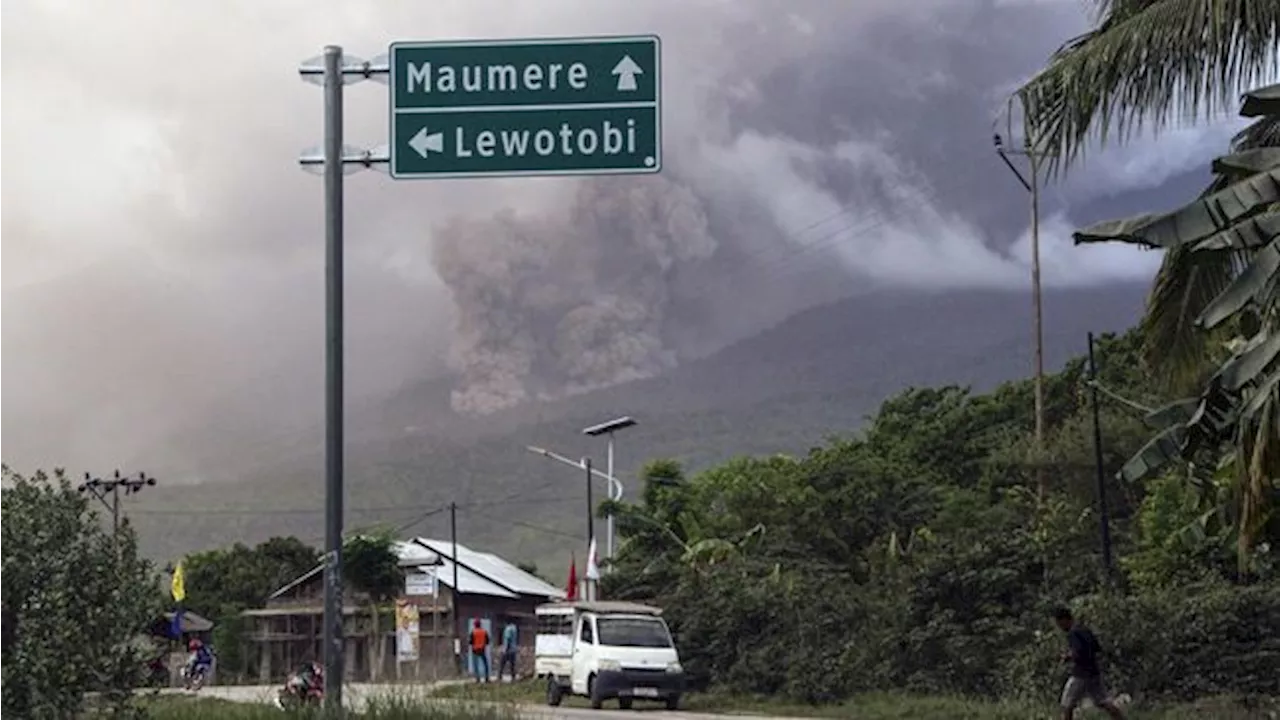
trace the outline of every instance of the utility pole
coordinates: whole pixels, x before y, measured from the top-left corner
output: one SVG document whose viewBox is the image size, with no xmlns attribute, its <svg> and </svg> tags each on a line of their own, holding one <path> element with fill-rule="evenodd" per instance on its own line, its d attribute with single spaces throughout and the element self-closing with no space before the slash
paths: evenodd
<svg viewBox="0 0 1280 720">
<path fill-rule="evenodd" d="M 156 486 L 156 478 L 148 477 L 145 472 L 140 472 L 137 478 L 122 477 L 120 471 L 116 469 L 112 478 L 108 480 L 93 477 L 86 471 L 84 481 L 77 489 L 82 493 L 87 492 L 94 496 L 111 514 L 113 538 L 119 531 L 120 523 L 120 489 L 123 488 L 126 496 L 138 493 L 146 486 Z M 107 493 L 113 498 L 109 504 L 106 500 Z"/>
<path fill-rule="evenodd" d="M 1094 453 L 1099 510 L 1104 577 L 1109 583 L 1112 571 L 1112 553 L 1110 527 L 1109 506 L 1106 491 L 1102 449 L 1102 437 L 1100 425 L 1100 410 L 1097 373 L 1095 358 L 1093 332 L 1088 332 L 1088 369 L 1089 373 L 1092 414 Z"/>
<path fill-rule="evenodd" d="M 455 660 L 459 667 L 462 659 L 459 601 L 460 597 L 458 564 L 457 553 L 458 549 L 456 515 L 457 506 L 456 502 L 450 502 L 450 528 L 452 548 L 451 553 L 453 588 L 452 586 L 452 614 L 453 637 Z"/>
<path fill-rule="evenodd" d="M 1031 147 L 1029 139 L 1022 151 L 1005 149 L 1001 135 L 995 134 L 993 139 L 997 154 L 1030 194 L 1030 215 L 1031 265 L 1034 325 L 1034 440 L 1036 455 L 1037 495 L 1042 500 L 1048 491 L 1043 464 L 1045 422 L 1044 417 L 1044 372 L 1043 327 L 1039 223 L 1039 186 L 1040 164 L 1045 155 Z M 1028 159 L 1030 179 L 1025 178 L 1009 158 L 1009 154 L 1025 155 Z"/>
</svg>

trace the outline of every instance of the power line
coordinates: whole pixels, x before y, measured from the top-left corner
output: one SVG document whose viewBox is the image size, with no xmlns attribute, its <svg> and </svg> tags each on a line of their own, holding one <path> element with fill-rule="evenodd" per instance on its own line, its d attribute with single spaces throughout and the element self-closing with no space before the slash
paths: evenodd
<svg viewBox="0 0 1280 720">
<path fill-rule="evenodd" d="M 249 508 L 180 509 L 176 508 L 135 509 L 132 514 L 160 516 L 269 516 L 292 515 L 318 515 L 324 512 L 324 508 L 277 508 L 271 509 Z M 494 506 L 508 504 L 551 504 L 565 502 L 570 498 L 566 496 L 540 498 L 524 498 L 514 497 L 497 501 L 478 501 L 474 503 L 460 504 L 459 507 L 474 506 Z M 358 508 L 347 508 L 346 513 L 371 513 L 420 510 L 437 508 L 437 505 L 400 505 Z"/>
<path fill-rule="evenodd" d="M 531 530 L 553 536 L 572 539 L 579 542 L 581 539 L 578 535 L 557 529 L 503 517 L 497 517 L 476 513 L 459 505 L 457 509 L 466 511 L 470 515 L 500 522 L 506 524 Z"/>
</svg>

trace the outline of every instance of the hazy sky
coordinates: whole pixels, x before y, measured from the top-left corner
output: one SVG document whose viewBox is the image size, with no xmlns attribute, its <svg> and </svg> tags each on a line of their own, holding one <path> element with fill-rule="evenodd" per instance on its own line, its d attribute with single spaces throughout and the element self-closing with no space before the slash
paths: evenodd
<svg viewBox="0 0 1280 720">
<path fill-rule="evenodd" d="M 657 32 L 663 39 L 666 168 L 660 177 L 600 182 L 565 180 L 394 182 L 379 172 L 354 175 L 347 182 L 349 380 L 352 398 L 375 396 L 426 375 L 459 372 L 455 409 L 476 411 L 650 373 L 837 294 L 883 285 L 1021 287 L 1027 280 L 1026 198 L 990 151 L 990 122 L 1010 89 L 1087 22 L 1077 0 L 654 0 L 642 3 L 579 0 L 347 1 L 225 0 L 214 2 L 11 0 L 3 5 L 3 265 L 4 458 L 17 463 L 109 466 L 190 428 L 246 439 L 320 420 L 323 310 L 321 180 L 296 168 L 296 153 L 321 141 L 321 91 L 297 78 L 297 64 L 333 42 L 366 59 L 397 40 Z M 1045 277 L 1053 285 L 1149 278 L 1159 256 L 1112 247 L 1070 248 L 1068 234 L 1091 199 L 1160 184 L 1220 151 L 1237 122 L 1186 128 L 1101 155 L 1045 194 Z M 386 142 L 386 87 L 364 82 L 347 88 L 347 144 L 368 147 Z"/>
</svg>

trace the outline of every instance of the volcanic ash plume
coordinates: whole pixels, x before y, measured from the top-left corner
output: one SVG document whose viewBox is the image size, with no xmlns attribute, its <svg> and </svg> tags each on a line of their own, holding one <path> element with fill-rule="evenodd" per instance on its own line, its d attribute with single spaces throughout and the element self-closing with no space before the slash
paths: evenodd
<svg viewBox="0 0 1280 720">
<path fill-rule="evenodd" d="M 488 413 L 534 397 L 549 398 L 653 375 L 675 364 L 676 354 L 666 341 L 664 332 L 672 285 L 681 265 L 708 259 L 716 249 L 702 202 L 680 182 L 657 176 L 640 178 L 608 178 L 579 181 L 571 200 L 558 208 L 523 217 L 507 210 L 489 219 L 455 218 L 434 234 L 433 256 L 437 271 L 452 292 L 457 308 L 457 335 L 450 360 L 462 378 L 451 399 L 458 412 Z"/>
</svg>

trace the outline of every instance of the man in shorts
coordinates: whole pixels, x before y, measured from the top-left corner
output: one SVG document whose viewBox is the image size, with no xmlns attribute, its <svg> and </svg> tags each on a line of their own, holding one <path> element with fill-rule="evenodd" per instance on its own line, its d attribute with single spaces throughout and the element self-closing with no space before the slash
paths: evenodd
<svg viewBox="0 0 1280 720">
<path fill-rule="evenodd" d="M 1062 606 L 1054 611 L 1053 615 L 1056 625 L 1066 633 L 1069 649 L 1062 661 L 1071 663 L 1071 676 L 1065 684 L 1061 698 L 1062 720 L 1073 720 L 1075 711 L 1085 697 L 1090 698 L 1096 706 L 1117 720 L 1124 720 L 1124 715 L 1109 697 L 1102 676 L 1099 661 L 1101 650 L 1099 642 L 1089 629 L 1075 621 L 1070 610 Z"/>
</svg>

